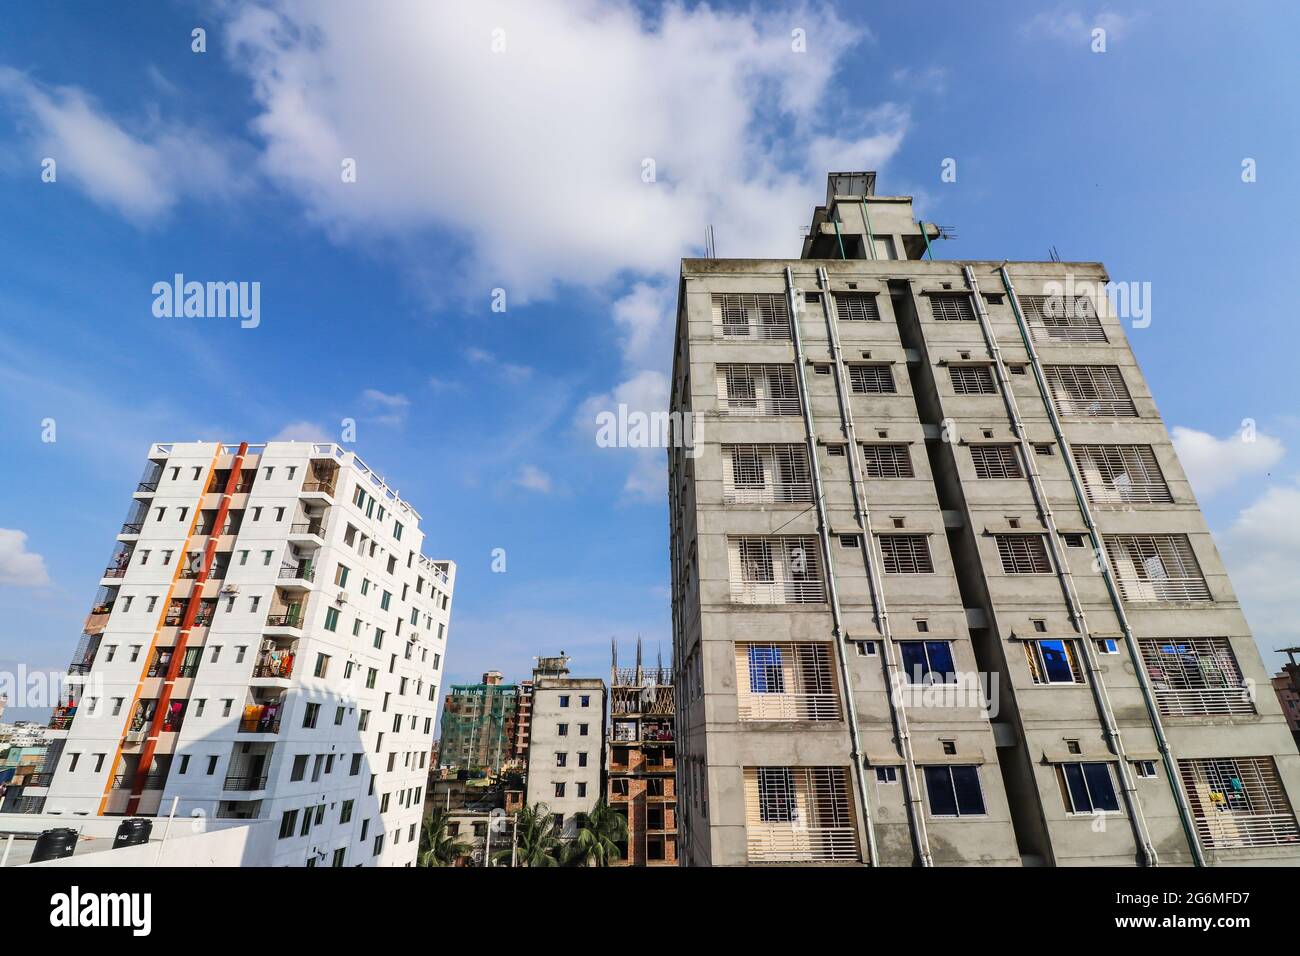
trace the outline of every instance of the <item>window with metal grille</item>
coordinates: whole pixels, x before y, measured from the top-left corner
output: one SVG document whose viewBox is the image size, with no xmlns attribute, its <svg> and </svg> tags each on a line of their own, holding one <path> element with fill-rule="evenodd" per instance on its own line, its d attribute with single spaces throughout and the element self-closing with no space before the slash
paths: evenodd
<svg viewBox="0 0 1300 956">
<path fill-rule="evenodd" d="M 1212 599 L 1187 535 L 1115 535 L 1105 537 L 1105 546 L 1123 598 L 1131 602 L 1201 601 Z"/>
<path fill-rule="evenodd" d="M 830 646 L 824 643 L 736 643 L 736 667 L 739 720 L 839 720 L 842 714 L 831 665 Z"/>
<path fill-rule="evenodd" d="M 1101 812 L 1118 812 L 1119 806 L 1109 765 L 1104 762 L 1058 764 L 1057 773 L 1066 810 L 1071 813 L 1090 814 Z"/>
<path fill-rule="evenodd" d="M 904 676 L 908 683 L 917 684 L 932 684 L 957 683 L 957 678 L 950 641 L 904 641 L 899 644 Z"/>
<path fill-rule="evenodd" d="M 1300 833 L 1294 812 L 1277 772 L 1273 757 L 1238 757 L 1183 760 L 1178 761 L 1180 775 L 1192 812 L 1199 838 L 1204 846 L 1216 848 L 1293 844 L 1300 840 Z"/>
<path fill-rule="evenodd" d="M 955 394 L 997 394 L 990 366 L 986 365 L 951 365 L 949 371 Z"/>
<path fill-rule="evenodd" d="M 825 600 L 825 585 L 820 572 L 820 556 L 813 536 L 774 536 L 770 537 L 735 537 L 728 540 L 731 594 L 733 602 L 748 604 L 819 603 Z"/>
<path fill-rule="evenodd" d="M 1034 574 L 1051 573 L 1052 569 L 1043 536 L 1035 534 L 1000 534 L 995 536 L 1004 574 Z"/>
<path fill-rule="evenodd" d="M 720 364 L 717 368 L 717 386 L 720 410 L 727 415 L 757 415 L 790 416 L 801 414 L 793 367 L 789 365 L 748 365 Z"/>
<path fill-rule="evenodd" d="M 881 317 L 875 294 L 853 293 L 838 293 L 833 296 L 837 318 L 842 321 L 879 321 Z"/>
<path fill-rule="evenodd" d="M 1015 446 L 1010 444 L 980 444 L 970 446 L 971 455 L 977 478 L 982 479 L 1013 479 L 1023 477 L 1019 459 Z"/>
<path fill-rule="evenodd" d="M 864 444 L 862 447 L 864 455 L 866 477 L 879 479 L 894 478 L 913 478 L 914 474 L 909 447 L 905 444 Z"/>
<path fill-rule="evenodd" d="M 1092 299 L 1086 296 L 1044 295 L 1018 296 L 1024 318 L 1029 323 L 1035 339 L 1041 341 L 1084 342 L 1107 342 L 1107 338 L 1097 315 Z"/>
<path fill-rule="evenodd" d="M 934 320 L 949 321 L 975 321 L 975 314 L 972 302 L 968 294 L 962 293 L 953 293 L 949 294 L 933 294 L 929 296 Z"/>
<path fill-rule="evenodd" d="M 712 295 L 712 309 L 715 337 L 727 338 L 775 340 L 790 340 L 791 328 L 785 296 L 779 293 L 765 294 L 716 294 Z"/>
<path fill-rule="evenodd" d="M 985 814 L 986 810 L 979 779 L 978 766 L 929 766 L 923 768 L 930 813 L 933 816 L 976 816 Z"/>
<path fill-rule="evenodd" d="M 1161 713 L 1170 716 L 1190 716 L 1236 714 L 1254 714 L 1256 710 L 1227 638 L 1179 638 L 1175 639 L 1140 639 L 1139 646 L 1147 675 Z"/>
<path fill-rule="evenodd" d="M 1137 417 L 1137 412 L 1118 366 L 1061 365 L 1045 367 L 1046 376 L 1058 412 L 1063 416 L 1116 418 L 1121 417 Z"/>
<path fill-rule="evenodd" d="M 1073 451 L 1089 501 L 1096 503 L 1171 503 L 1173 499 L 1151 447 L 1146 445 L 1074 445 Z"/>
<path fill-rule="evenodd" d="M 744 772 L 748 858 L 750 862 L 785 862 L 856 861 L 859 855 L 853 807 L 849 792 L 847 769 L 842 767 L 745 767 Z"/>
<path fill-rule="evenodd" d="M 1034 684 L 1084 684 L 1083 672 L 1080 666 L 1074 641 L 1062 639 L 1046 639 L 1023 642 L 1031 678 Z"/>
<path fill-rule="evenodd" d="M 886 573 L 902 573 L 906 574 L 925 573 L 934 573 L 927 535 L 909 534 L 881 534 L 879 538 L 882 555 L 883 566 Z"/>
<path fill-rule="evenodd" d="M 896 389 L 890 364 L 857 364 L 848 366 L 851 389 L 854 393 L 867 394 L 895 393 Z"/>
<path fill-rule="evenodd" d="M 780 503 L 812 501 L 812 487 L 807 448 L 801 444 L 784 444 L 780 445 L 722 445 L 724 501 L 728 503 Z"/>
</svg>

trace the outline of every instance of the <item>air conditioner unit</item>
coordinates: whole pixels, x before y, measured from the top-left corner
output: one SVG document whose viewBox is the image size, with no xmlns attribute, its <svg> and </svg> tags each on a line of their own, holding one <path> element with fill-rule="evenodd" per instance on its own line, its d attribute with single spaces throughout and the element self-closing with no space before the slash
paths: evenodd
<svg viewBox="0 0 1300 956">
<path fill-rule="evenodd" d="M 239 584 L 227 583 L 221 589 L 221 593 L 226 594 L 237 594 L 239 591 Z"/>
<path fill-rule="evenodd" d="M 343 604 L 348 602 L 349 596 L 346 591 L 340 591 L 335 598 L 335 602 L 339 604 Z"/>
</svg>

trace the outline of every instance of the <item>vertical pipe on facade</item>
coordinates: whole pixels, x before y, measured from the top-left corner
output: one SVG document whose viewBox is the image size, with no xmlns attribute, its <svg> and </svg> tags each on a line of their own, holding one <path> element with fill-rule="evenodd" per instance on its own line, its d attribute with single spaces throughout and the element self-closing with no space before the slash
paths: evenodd
<svg viewBox="0 0 1300 956">
<path fill-rule="evenodd" d="M 128 816 L 136 812 L 157 746 L 158 739 L 182 664 L 186 643 L 201 604 L 203 587 L 207 580 L 214 560 L 219 537 L 229 510 L 230 503 L 237 488 L 243 461 L 248 449 L 248 443 L 243 441 L 235 455 L 217 513 L 206 544 L 201 565 L 191 585 L 191 593 L 162 686 L 159 698 L 146 740 L 142 749 L 126 811 Z"/>
<path fill-rule="evenodd" d="M 964 265 L 963 271 L 983 333 L 990 351 L 1006 407 L 1024 459 L 1032 491 L 1047 531 L 1048 544 L 1060 584 L 1072 618 L 1081 635 L 1082 650 L 1089 675 L 1089 685 L 1111 751 L 1117 758 L 1117 771 L 1135 840 L 1148 866 L 1158 866 L 1158 858 L 1149 836 L 1121 735 L 1100 669 L 1093 640 L 1068 562 L 1060 546 L 1060 537 L 1054 514 L 1037 466 L 1035 454 L 1025 430 L 996 335 L 993 330 L 972 268 Z"/>
<path fill-rule="evenodd" d="M 847 711 L 846 718 L 850 738 L 853 773 L 863 818 L 869 865 L 879 865 L 878 852 L 869 804 L 864 765 L 865 755 L 861 747 L 854 690 L 850 677 L 844 644 L 844 631 L 836 581 L 832 566 L 832 554 L 817 445 L 806 379 L 805 362 L 792 269 L 785 267 L 786 297 L 795 354 L 795 371 L 806 434 L 824 570 L 833 622 L 833 632 L 836 658 Z"/>
<path fill-rule="evenodd" d="M 1113 571 L 1080 481 L 1073 453 L 1064 434 L 1039 357 L 1023 317 L 1013 283 L 1004 264 L 999 267 L 1000 278 L 1007 294 L 1057 442 L 1060 446 L 1075 498 L 1085 523 L 1114 612 L 1121 627 L 1156 740 L 1179 813 L 1181 823 L 1197 866 L 1206 865 L 1190 809 L 1178 773 L 1174 756 L 1167 740 L 1137 642 L 1113 578 Z"/>
<path fill-rule="evenodd" d="M 831 292 L 828 276 L 824 268 L 818 268 L 818 275 L 836 379 L 836 385 L 842 423 L 849 446 L 847 455 L 858 522 L 863 529 L 862 548 L 874 609 L 882 638 L 882 652 L 890 711 L 904 764 L 904 786 L 915 851 L 922 866 L 933 865 L 911 741 L 909 722 L 901 696 L 895 700 L 895 689 L 901 687 L 895 662 L 891 628 L 883 583 L 879 575 L 880 562 L 876 560 L 876 544 L 858 456 L 860 451 L 843 373 L 843 360 L 836 319 L 832 311 Z"/>
<path fill-rule="evenodd" d="M 869 254 L 869 259 L 874 260 L 878 259 L 874 245 L 874 234 L 869 215 L 867 199 L 864 195 L 861 200 L 864 221 L 864 225 L 866 234 L 864 238 Z"/>
</svg>

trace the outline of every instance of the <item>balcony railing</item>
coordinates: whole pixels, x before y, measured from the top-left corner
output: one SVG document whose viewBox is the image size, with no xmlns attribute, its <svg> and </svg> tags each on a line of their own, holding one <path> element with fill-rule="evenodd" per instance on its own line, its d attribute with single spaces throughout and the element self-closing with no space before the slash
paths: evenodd
<svg viewBox="0 0 1300 956">
<path fill-rule="evenodd" d="M 1255 814 L 1227 811 L 1219 811 L 1210 816 L 1196 817 L 1197 832 L 1205 846 L 1217 848 L 1227 848 L 1295 844 L 1300 839 L 1295 816 L 1289 813 Z"/>
<path fill-rule="evenodd" d="M 753 581 L 731 580 L 731 598 L 734 603 L 763 605 L 820 603 L 825 601 L 825 583 L 819 580 Z"/>
<path fill-rule="evenodd" d="M 1242 714 L 1252 714 L 1256 712 L 1250 691 L 1245 685 L 1236 687 L 1168 689 L 1155 688 L 1155 694 L 1160 712 L 1164 716 L 1212 716 Z"/>
<path fill-rule="evenodd" d="M 65 730 L 69 728 L 76 715 L 76 706 L 69 707 L 60 707 L 55 709 L 51 718 L 50 729 L 57 730 Z"/>
<path fill-rule="evenodd" d="M 839 697 L 833 693 L 738 693 L 739 720 L 838 720 L 840 716 Z"/>
<path fill-rule="evenodd" d="M 269 615 L 266 621 L 266 627 L 284 627 L 296 629 L 301 629 L 302 625 L 302 616 L 300 611 L 286 613 L 274 613 Z"/>
<path fill-rule="evenodd" d="M 136 522 L 128 522 L 124 523 L 121 530 L 120 534 L 137 534 L 141 533 L 143 525 L 143 520 Z"/>
<path fill-rule="evenodd" d="M 315 578 L 315 569 L 304 565 L 297 566 L 281 566 L 279 573 L 279 578 L 284 579 L 297 579 L 312 582 Z"/>
<path fill-rule="evenodd" d="M 254 791 L 266 789 L 267 775 L 256 775 L 234 774 L 226 776 L 223 786 L 223 790 L 230 791 Z"/>
<path fill-rule="evenodd" d="M 323 535 L 323 522 L 319 521 L 311 521 L 313 522 L 297 523 L 291 525 L 290 532 L 296 535 L 313 535 L 318 537 Z"/>
<path fill-rule="evenodd" d="M 157 490 L 159 483 L 157 479 L 152 480 L 142 481 L 138 483 L 136 491 L 139 492 L 153 492 Z"/>
<path fill-rule="evenodd" d="M 288 679 L 292 676 L 296 655 L 290 652 L 268 654 L 259 659 L 252 674 L 252 678 L 277 679 Z"/>
<path fill-rule="evenodd" d="M 31 774 L 25 778 L 24 785 L 36 787 L 49 787 L 52 783 L 54 772 L 40 772 Z"/>
<path fill-rule="evenodd" d="M 259 733 L 274 734 L 278 733 L 281 719 L 277 716 L 272 718 L 260 717 L 245 717 L 240 720 L 239 733 Z"/>
<path fill-rule="evenodd" d="M 143 790 L 160 790 L 164 788 L 168 775 L 168 771 L 150 771 L 145 777 Z M 114 777 L 112 790 L 131 790 L 134 786 L 136 774 L 119 774 Z"/>
<path fill-rule="evenodd" d="M 748 859 L 754 862 L 801 862 L 847 860 L 856 860 L 858 855 L 856 837 L 853 827 L 815 827 L 799 828 L 787 825 L 764 825 L 756 827 L 751 826 L 748 831 Z"/>
<path fill-rule="evenodd" d="M 101 577 L 110 578 L 117 578 L 124 577 L 127 572 L 127 567 L 112 566 L 108 566 Z"/>
<path fill-rule="evenodd" d="M 302 487 L 302 493 L 318 493 L 333 497 L 335 490 L 335 486 L 333 482 L 328 482 L 313 480 L 306 480 Z"/>
</svg>

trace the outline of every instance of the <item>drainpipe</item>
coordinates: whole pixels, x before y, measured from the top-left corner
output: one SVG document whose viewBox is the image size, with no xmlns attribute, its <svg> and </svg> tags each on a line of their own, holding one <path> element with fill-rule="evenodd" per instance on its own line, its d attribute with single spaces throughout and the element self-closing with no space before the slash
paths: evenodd
<svg viewBox="0 0 1300 956">
<path fill-rule="evenodd" d="M 867 199 L 864 195 L 861 200 L 865 229 L 866 230 L 865 243 L 869 251 L 869 258 L 873 260 L 877 259 L 876 252 L 874 246 L 874 234 L 869 215 L 868 208 Z"/>
<path fill-rule="evenodd" d="M 1058 527 L 1037 467 L 1036 457 L 1019 415 L 1018 406 L 1002 357 L 1001 352 L 971 266 L 963 266 L 963 273 L 972 297 L 982 330 L 993 359 L 1000 389 L 1025 461 L 1031 487 L 1047 531 L 1048 543 L 1061 587 L 1072 617 L 1082 637 L 1081 641 L 1085 663 L 1089 674 L 1089 685 L 1111 752 L 1118 757 L 1117 771 L 1125 804 L 1136 841 L 1147 866 L 1158 866 L 1158 858 L 1149 836 L 1126 753 L 1096 656 L 1095 646 L 1067 559 L 1061 548 Z"/>
<path fill-rule="evenodd" d="M 1057 441 L 1061 449 L 1076 500 L 1088 530 L 1099 568 L 1131 658 L 1164 767 L 1179 811 L 1180 820 L 1197 866 L 1206 866 L 1206 861 L 1196 832 L 1192 813 L 1180 781 L 1174 756 L 1168 742 L 1135 636 L 1115 584 L 1108 554 L 1104 548 L 1088 502 L 1082 488 L 1073 454 L 1066 439 L 1042 369 L 1041 363 L 1021 311 L 1015 289 L 1004 263 L 999 269 L 1001 280 L 1007 294 Z"/>
<path fill-rule="evenodd" d="M 863 817 L 869 865 L 879 866 L 878 850 L 868 800 L 868 792 L 864 772 L 864 757 L 860 741 L 854 690 L 850 680 L 843 638 L 842 617 L 835 577 L 832 566 L 832 556 L 819 459 L 806 380 L 804 357 L 795 290 L 791 268 L 785 267 L 786 297 L 796 358 L 795 370 L 806 433 L 824 569 L 833 621 L 835 655 L 846 704 L 853 773 Z"/>
<path fill-rule="evenodd" d="M 849 390 L 843 378 L 843 357 L 836 323 L 832 311 L 830 284 L 826 270 L 819 268 L 818 275 L 834 368 L 842 423 L 849 446 L 848 456 L 857 520 L 862 529 L 862 549 L 875 612 L 882 637 L 882 652 L 890 710 L 900 751 L 904 761 L 904 788 L 915 850 L 923 868 L 933 865 L 911 741 L 908 717 L 901 697 L 895 700 L 895 689 L 901 687 L 883 583 L 879 575 L 880 564 L 876 559 L 876 541 L 872 532 L 870 510 L 866 500 L 865 486 L 857 455 L 859 447 L 848 397 Z"/>
</svg>

